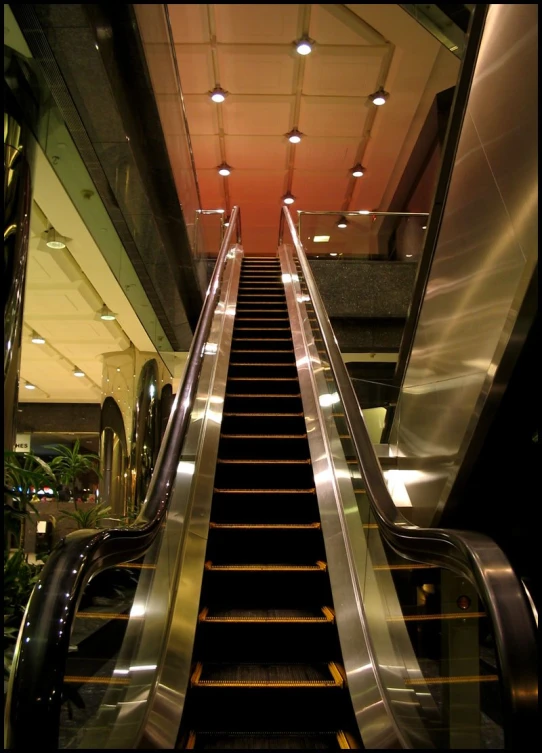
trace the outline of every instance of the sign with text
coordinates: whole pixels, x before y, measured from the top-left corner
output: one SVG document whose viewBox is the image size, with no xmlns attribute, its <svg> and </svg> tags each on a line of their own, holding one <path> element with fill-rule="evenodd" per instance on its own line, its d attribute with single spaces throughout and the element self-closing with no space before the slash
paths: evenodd
<svg viewBox="0 0 542 753">
<path fill-rule="evenodd" d="M 17 433 L 16 437 L 15 452 L 30 452 L 31 438 L 31 434 L 27 434 Z"/>
</svg>

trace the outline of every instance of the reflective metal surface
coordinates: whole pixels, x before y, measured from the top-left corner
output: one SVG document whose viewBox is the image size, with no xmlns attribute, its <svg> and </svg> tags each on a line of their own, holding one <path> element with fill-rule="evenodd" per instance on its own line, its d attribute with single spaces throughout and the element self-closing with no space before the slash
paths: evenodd
<svg viewBox="0 0 542 753">
<path fill-rule="evenodd" d="M 91 577 L 98 571 L 136 558 L 147 552 L 161 529 L 178 467 L 180 451 L 188 429 L 202 367 L 205 348 L 220 292 L 220 283 L 234 231 L 239 232 L 237 221 L 239 210 L 235 207 L 208 290 L 201 317 L 198 324 L 184 375 L 164 437 L 146 499 L 134 524 L 126 529 L 110 529 L 106 531 L 82 530 L 70 534 L 57 545 L 48 559 L 29 601 L 16 646 L 5 706 L 5 743 L 7 748 L 32 748 L 36 726 L 40 728 L 42 746 L 57 748 L 63 680 L 71 633 L 78 605 L 85 587 Z M 34 725 L 27 725 L 30 717 Z"/>
<path fill-rule="evenodd" d="M 136 393 L 132 429 L 130 463 L 130 496 L 129 505 L 131 510 L 138 512 L 147 492 L 152 476 L 160 442 L 158 420 L 159 401 L 158 396 L 158 365 L 156 359 L 151 359 L 145 363 L 139 375 Z"/>
<path fill-rule="evenodd" d="M 343 406 L 349 437 L 362 473 L 364 489 L 375 524 L 391 549 L 408 559 L 448 569 L 461 576 L 474 585 L 485 606 L 494 636 L 497 659 L 500 672 L 506 742 L 507 747 L 521 745 L 534 733 L 537 710 L 537 646 L 532 613 L 523 588 L 501 549 L 488 537 L 470 532 L 421 528 L 410 524 L 394 504 L 386 485 L 334 335 L 289 212 L 284 207 L 283 214 L 290 233 L 305 281 L 308 296 L 312 304 L 319 333 L 337 389 L 337 396 Z"/>
<path fill-rule="evenodd" d="M 511 336 L 523 298 L 533 275 L 537 258 L 537 182 L 538 104 L 531 74 L 537 67 L 537 5 L 490 5 L 487 16 L 435 253 L 390 438 L 401 463 L 404 456 L 413 469 L 413 458 L 425 462 L 416 479 L 405 484 L 413 506 L 414 521 L 422 525 L 437 524 L 462 462 L 467 453 L 478 420 L 491 392 L 504 388 L 494 380 L 503 355 L 513 347 L 518 354 L 522 344 Z"/>
</svg>

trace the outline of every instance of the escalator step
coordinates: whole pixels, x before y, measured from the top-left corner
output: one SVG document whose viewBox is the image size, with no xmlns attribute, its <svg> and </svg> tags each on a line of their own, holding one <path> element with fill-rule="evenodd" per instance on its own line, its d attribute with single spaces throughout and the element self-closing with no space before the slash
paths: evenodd
<svg viewBox="0 0 542 753">
<path fill-rule="evenodd" d="M 205 607 L 200 613 L 198 618 L 200 622 L 229 623 L 323 623 L 335 622 L 334 611 L 328 607 L 323 607 L 319 610 L 301 609 L 211 609 Z"/>
<path fill-rule="evenodd" d="M 279 688 L 294 687 L 301 688 L 334 687 L 343 688 L 345 679 L 344 671 L 333 662 L 326 664 L 252 664 L 203 663 L 198 662 L 192 674 L 190 682 L 192 687 L 206 687 Z"/>
<path fill-rule="evenodd" d="M 209 560 L 205 564 L 205 570 L 216 572 L 224 572 L 228 571 L 239 572 L 254 572 L 258 571 L 265 572 L 325 572 L 327 569 L 327 564 L 322 561 L 318 561 L 314 564 L 233 564 L 216 564 Z"/>
<path fill-rule="evenodd" d="M 321 732 L 271 732 L 267 733 L 233 732 L 208 732 L 192 731 L 184 749 L 207 750 L 226 750 L 230 749 L 243 750 L 290 750 L 294 749 L 315 750 L 329 750 L 352 749 L 357 747 L 353 741 L 351 742 L 345 733 L 341 731 Z"/>
</svg>

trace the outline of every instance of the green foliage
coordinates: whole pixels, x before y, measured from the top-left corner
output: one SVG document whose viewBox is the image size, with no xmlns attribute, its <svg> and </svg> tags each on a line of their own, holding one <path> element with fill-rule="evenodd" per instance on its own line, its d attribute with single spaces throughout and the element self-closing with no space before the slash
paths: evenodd
<svg viewBox="0 0 542 753">
<path fill-rule="evenodd" d="M 60 444 L 47 446 L 47 448 L 57 453 L 56 457 L 53 458 L 50 464 L 52 470 L 59 482 L 68 486 L 74 499 L 74 504 L 77 511 L 77 504 L 75 500 L 74 487 L 76 481 L 84 474 L 92 471 L 100 478 L 99 467 L 99 455 L 92 453 L 81 454 L 80 449 L 80 441 L 77 439 L 74 444 L 73 448 Z"/>
<path fill-rule="evenodd" d="M 18 546 L 21 541 L 25 522 L 30 518 L 31 512 L 38 513 L 32 499 L 37 490 L 46 486 L 53 488 L 53 494 L 56 495 L 56 479 L 51 467 L 39 458 L 31 453 L 19 453 L 4 451 L 4 552 L 8 551 L 10 540 L 13 536 Z"/>
<path fill-rule="evenodd" d="M 79 529 L 90 528 L 100 528 L 99 524 L 101 520 L 110 517 L 111 510 L 111 506 L 106 506 L 102 503 L 87 507 L 89 509 L 76 509 L 72 511 L 62 511 L 59 516 L 58 520 L 67 519 L 71 519 L 75 521 Z"/>
<path fill-rule="evenodd" d="M 4 557 L 4 676 L 9 675 L 15 645 L 25 609 L 33 589 L 39 577 L 43 564 L 31 564 L 22 549 L 18 549 Z"/>
</svg>

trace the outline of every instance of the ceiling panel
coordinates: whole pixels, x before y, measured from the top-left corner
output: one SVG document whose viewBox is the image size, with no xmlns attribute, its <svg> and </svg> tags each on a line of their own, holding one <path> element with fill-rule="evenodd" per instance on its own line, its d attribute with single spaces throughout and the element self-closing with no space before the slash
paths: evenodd
<svg viewBox="0 0 542 753">
<path fill-rule="evenodd" d="M 295 170 L 293 179 L 292 192 L 296 198 L 295 208 L 314 211 L 333 210 L 339 210 L 343 201 L 348 182 L 348 177 L 343 175 L 326 175 L 324 179 L 318 171 L 309 171 Z"/>
<path fill-rule="evenodd" d="M 191 135 L 200 134 L 218 134 L 219 128 L 216 105 L 210 99 L 207 95 L 186 95 L 184 98 L 185 107 Z"/>
<path fill-rule="evenodd" d="M 303 92 L 308 95 L 341 96 L 353 96 L 366 97 L 376 89 L 382 62 L 383 53 L 387 52 L 387 48 L 375 47 L 346 48 L 342 47 L 318 47 L 306 62 Z"/>
<path fill-rule="evenodd" d="M 360 139 L 343 139 L 317 138 L 304 138 L 301 143 L 295 147 L 295 156 L 294 169 L 308 170 L 335 171 L 344 174 L 344 177 L 348 177 L 350 169 L 355 162 L 355 158 Z M 322 180 L 326 179 L 323 175 Z"/>
<path fill-rule="evenodd" d="M 291 43 L 297 38 L 300 5 L 278 4 L 215 4 L 213 6 L 217 39 L 218 43 L 242 44 L 247 43 L 262 43 L 266 44 Z"/>
<path fill-rule="evenodd" d="M 277 250 L 278 226 L 279 216 L 277 212 L 277 218 L 276 223 L 270 223 L 264 226 L 251 225 L 243 229 L 243 247 L 247 255 L 275 255 Z"/>
<path fill-rule="evenodd" d="M 242 202 L 255 203 L 267 203 L 271 201 L 279 201 L 282 194 L 286 175 L 286 170 L 265 171 L 255 170 L 235 170 L 228 178 L 230 195 L 234 203 L 242 204 Z"/>
<path fill-rule="evenodd" d="M 293 93 L 293 77 L 296 61 L 293 52 L 286 54 L 283 47 L 268 45 L 260 46 L 219 45 L 217 50 L 220 84 L 229 92 L 236 94 L 261 94 L 280 95 Z"/>
<path fill-rule="evenodd" d="M 168 4 L 168 8 L 173 38 L 176 44 L 183 43 L 200 43 L 209 41 L 209 30 L 206 4 Z"/>
<path fill-rule="evenodd" d="M 203 209 L 216 209 L 225 208 L 223 184 L 224 179 L 218 175 L 217 170 L 202 169 L 198 171 L 198 181 Z"/>
<path fill-rule="evenodd" d="M 351 138 L 361 138 L 366 117 L 369 110 L 365 98 L 317 97 L 301 96 L 300 113 L 298 128 L 309 136 L 323 136 L 328 137 L 333 136 Z"/>
<path fill-rule="evenodd" d="M 213 64 L 211 49 L 209 45 L 200 46 L 194 45 L 176 45 L 176 56 L 183 94 L 197 94 L 212 90 L 216 83 L 214 79 Z"/>
<path fill-rule="evenodd" d="M 216 168 L 222 161 L 220 149 L 220 143 L 218 137 L 213 135 L 193 135 L 191 138 L 192 148 L 197 170 L 207 168 L 207 169 Z"/>
<path fill-rule="evenodd" d="M 256 168 L 264 170 L 282 168 L 287 169 L 287 161 L 290 145 L 285 136 L 234 136 L 226 135 L 225 140 L 227 162 L 234 168 Z"/>
<path fill-rule="evenodd" d="M 227 107 L 223 108 L 223 117 L 226 134 L 234 135 L 282 135 L 290 130 L 294 112 L 295 98 L 291 96 L 254 96 L 239 97 L 231 96 L 226 100 Z"/>
</svg>

